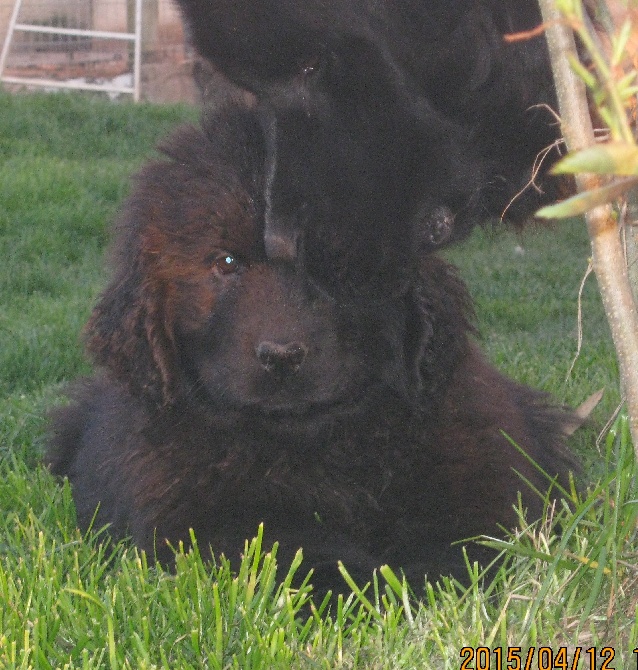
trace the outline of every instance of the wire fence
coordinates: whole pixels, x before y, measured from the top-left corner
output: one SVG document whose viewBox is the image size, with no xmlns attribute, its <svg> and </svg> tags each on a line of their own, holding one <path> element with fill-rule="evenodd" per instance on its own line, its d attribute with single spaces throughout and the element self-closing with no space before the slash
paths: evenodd
<svg viewBox="0 0 638 670">
<path fill-rule="evenodd" d="M 135 0 L 23 0 L 18 13 L 18 24 L 33 26 L 34 30 L 16 30 L 9 45 L 6 41 L 12 13 L 15 6 L 15 0 L 0 0 L 0 38 L 5 51 L 8 46 L 3 75 L 11 79 L 45 80 L 75 87 L 78 81 L 94 82 L 123 81 L 133 77 L 134 63 L 134 42 L 127 40 L 77 33 L 83 31 L 107 33 L 133 33 L 135 24 Z M 195 94 L 191 76 L 191 53 L 186 45 L 180 16 L 171 0 L 142 0 L 141 61 L 141 82 L 142 98 L 156 101 L 193 100 Z M 5 84 L 6 88 L 20 88 L 17 83 Z"/>
</svg>

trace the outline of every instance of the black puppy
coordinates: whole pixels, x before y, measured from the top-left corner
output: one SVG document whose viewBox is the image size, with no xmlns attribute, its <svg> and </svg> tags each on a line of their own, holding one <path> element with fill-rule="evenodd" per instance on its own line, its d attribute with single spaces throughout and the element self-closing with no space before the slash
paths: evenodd
<svg viewBox="0 0 638 670">
<path fill-rule="evenodd" d="M 235 109 L 216 119 L 206 133 L 191 127 L 180 130 L 163 149 L 168 159 L 144 167 L 119 220 L 113 256 L 114 274 L 86 326 L 87 345 L 100 372 L 77 386 L 70 405 L 56 411 L 48 457 L 54 472 L 70 477 L 80 525 L 86 529 L 99 505 L 95 526 L 109 523 L 115 537 L 131 535 L 138 546 L 166 561 L 172 556 L 165 541 L 188 540 L 188 529 L 193 527 L 201 544 L 237 560 L 245 542 L 264 521 L 268 541 L 279 540 L 284 562 L 301 546 L 319 589 L 344 589 L 335 565 L 341 558 L 358 580 L 368 580 L 373 568 L 385 563 L 405 570 L 418 584 L 425 574 L 464 573 L 461 551 L 450 543 L 516 523 L 512 507 L 519 489 L 532 518 L 540 515 L 544 502 L 517 474 L 544 491 L 550 483 L 507 441 L 506 432 L 551 476 L 566 484 L 568 460 L 562 446 L 562 425 L 567 417 L 540 394 L 507 379 L 487 364 L 471 339 L 471 307 L 464 287 L 449 264 L 418 249 L 419 231 L 414 232 L 411 255 L 398 257 L 382 242 L 335 257 L 330 249 L 348 246 L 326 235 L 327 247 L 313 247 L 313 238 L 285 239 L 272 256 L 265 239 L 263 185 L 268 179 L 262 168 L 268 149 L 258 118 L 251 110 Z M 347 220 L 329 230 L 350 235 Z M 472 557 L 485 558 L 475 546 Z"/>
<path fill-rule="evenodd" d="M 503 35 L 535 28 L 541 21 L 536 0 L 289 0 L 179 0 L 195 47 L 233 82 L 254 94 L 261 122 L 268 139 L 266 193 L 266 242 L 288 237 L 308 220 L 340 223 L 347 219 L 361 230 L 379 231 L 390 220 L 401 232 L 398 244 L 406 238 L 406 224 L 422 219 L 431 249 L 464 236 L 476 223 L 500 216 L 519 222 L 530 216 L 541 204 L 555 198 L 557 185 L 544 174 L 558 152 L 552 152 L 536 175 L 545 192 L 529 185 L 537 156 L 558 139 L 559 129 L 549 108 L 556 105 L 544 35 L 507 44 Z"/>
</svg>

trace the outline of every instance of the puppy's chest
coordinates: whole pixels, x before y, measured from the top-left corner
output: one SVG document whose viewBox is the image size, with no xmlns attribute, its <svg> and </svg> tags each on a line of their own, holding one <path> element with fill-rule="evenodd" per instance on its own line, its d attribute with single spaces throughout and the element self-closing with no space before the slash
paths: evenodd
<svg viewBox="0 0 638 670">
<path fill-rule="evenodd" d="M 224 508 L 235 509 L 247 506 L 264 509 L 289 511 L 293 509 L 306 516 L 349 523 L 358 518 L 368 518 L 391 511 L 398 492 L 422 487 L 432 460 L 421 440 L 410 431 L 387 427 L 338 426 L 321 440 L 296 442 L 270 435 L 248 434 L 241 430 L 194 430 L 191 423 L 191 434 L 174 437 L 153 449 L 160 462 L 173 473 L 172 497 L 182 505 L 188 500 L 195 508 L 207 507 L 213 512 Z"/>
</svg>

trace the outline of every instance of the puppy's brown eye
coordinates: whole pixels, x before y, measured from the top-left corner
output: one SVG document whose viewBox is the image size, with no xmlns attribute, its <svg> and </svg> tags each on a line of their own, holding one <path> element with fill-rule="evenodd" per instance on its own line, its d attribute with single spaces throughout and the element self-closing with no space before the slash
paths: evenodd
<svg viewBox="0 0 638 670">
<path fill-rule="evenodd" d="M 214 271 L 225 275 L 234 273 L 238 271 L 240 266 L 236 258 L 230 254 L 222 254 L 214 259 L 212 267 Z"/>
</svg>

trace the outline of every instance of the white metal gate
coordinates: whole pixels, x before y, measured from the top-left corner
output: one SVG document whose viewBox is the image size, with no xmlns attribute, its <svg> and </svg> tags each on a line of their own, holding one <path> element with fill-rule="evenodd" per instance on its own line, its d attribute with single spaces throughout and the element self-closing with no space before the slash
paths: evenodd
<svg viewBox="0 0 638 670">
<path fill-rule="evenodd" d="M 142 0 L 135 0 L 134 33 L 124 32 L 98 31 L 23 23 L 18 23 L 22 0 L 16 0 L 13 9 L 7 33 L 0 57 L 0 80 L 7 83 L 60 88 L 102 91 L 112 93 L 123 93 L 132 94 L 135 101 L 139 101 L 140 95 L 142 38 Z M 6 60 L 10 50 L 14 35 L 16 31 L 82 37 L 123 40 L 133 42 L 134 47 L 133 68 L 133 86 L 121 86 L 110 84 L 96 84 L 81 82 L 60 81 L 51 79 L 8 76 L 4 74 Z"/>
</svg>

